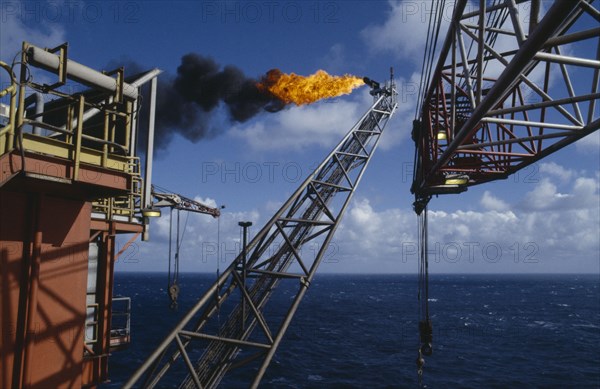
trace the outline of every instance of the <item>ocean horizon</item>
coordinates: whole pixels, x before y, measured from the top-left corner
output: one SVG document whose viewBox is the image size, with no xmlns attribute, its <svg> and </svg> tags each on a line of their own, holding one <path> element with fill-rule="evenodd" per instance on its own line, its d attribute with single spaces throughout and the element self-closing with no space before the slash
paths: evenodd
<svg viewBox="0 0 600 389">
<path fill-rule="evenodd" d="M 600 289 L 597 274 L 430 274 L 429 304 L 433 326 L 433 355 L 426 358 L 423 380 L 427 387 L 454 387 L 469 388 L 492 387 L 562 387 L 599 388 L 600 384 Z M 363 387 L 400 388 L 417 386 L 416 360 L 418 347 L 417 274 L 352 274 L 320 273 L 315 277 L 261 383 L 264 388 Z M 209 273 L 180 273 L 180 291 L 178 309 L 173 310 L 166 292 L 167 274 L 159 272 L 116 272 L 114 295 L 132 297 L 131 344 L 128 349 L 113 353 L 109 360 L 110 382 L 100 388 L 118 388 L 137 369 L 194 303 L 215 280 L 216 275 Z M 222 387 L 247 387 L 255 372 L 250 368 L 237 370 L 223 380 Z M 275 310 L 286 305 L 293 292 L 291 284 L 282 283 L 268 304 Z M 176 387 L 180 379 L 162 381 L 160 387 Z"/>
</svg>

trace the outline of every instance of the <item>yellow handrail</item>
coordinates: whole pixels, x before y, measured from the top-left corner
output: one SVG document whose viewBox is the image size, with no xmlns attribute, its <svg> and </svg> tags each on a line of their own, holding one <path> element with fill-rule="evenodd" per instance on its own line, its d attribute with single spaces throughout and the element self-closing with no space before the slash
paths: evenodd
<svg viewBox="0 0 600 389">
<path fill-rule="evenodd" d="M 0 154 L 10 151 L 12 149 L 13 145 L 15 123 L 16 107 L 17 85 L 16 78 L 10 66 L 4 62 L 0 61 L 0 65 L 9 75 L 11 82 L 10 86 L 0 91 L 0 99 L 10 93 L 9 119 L 9 123 L 0 131 L 0 146 L 3 145 L 2 139 L 7 133 L 6 142 L 3 147 L 0 147 Z"/>
</svg>

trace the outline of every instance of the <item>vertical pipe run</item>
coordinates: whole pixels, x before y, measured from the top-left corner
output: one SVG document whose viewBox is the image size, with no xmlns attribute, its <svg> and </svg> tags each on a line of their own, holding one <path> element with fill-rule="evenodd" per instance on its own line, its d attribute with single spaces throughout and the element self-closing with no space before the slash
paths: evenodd
<svg viewBox="0 0 600 389">
<path fill-rule="evenodd" d="M 157 82 L 157 78 L 153 78 L 151 84 L 150 107 L 149 117 L 147 149 L 146 154 L 144 183 L 144 197 L 143 199 L 144 203 L 142 207 L 147 208 L 151 206 L 152 199 L 151 198 L 151 183 L 153 159 L 154 136 L 155 126 L 155 110 L 156 100 Z"/>
<path fill-rule="evenodd" d="M 134 158 L 137 144 L 137 130 L 138 124 L 137 117 L 139 104 L 137 99 L 133 103 L 131 119 L 131 144 L 129 150 L 129 156 Z"/>
<path fill-rule="evenodd" d="M 79 177 L 79 170 L 81 150 L 82 143 L 83 121 L 83 112 L 85 108 L 85 97 L 81 94 L 79 98 L 78 113 L 78 120 L 75 141 L 75 145 L 74 150 L 75 154 L 74 157 L 74 161 L 73 180 L 77 181 Z"/>
<path fill-rule="evenodd" d="M 109 137 L 110 117 L 109 111 L 105 111 L 104 113 L 104 117 L 103 140 L 108 141 Z M 105 167 L 107 166 L 108 158 L 108 145 L 109 144 L 105 143 L 102 146 L 102 166 Z"/>
<path fill-rule="evenodd" d="M 132 123 L 133 111 L 133 104 L 130 100 L 125 103 L 126 107 L 125 126 L 125 142 L 124 146 L 128 152 L 129 150 L 130 152 L 131 139 L 131 135 L 133 130 L 132 127 L 133 121 Z"/>
<path fill-rule="evenodd" d="M 14 127 L 8 134 L 7 145 L 7 149 L 11 150 L 15 147 L 14 142 L 14 137 L 19 134 L 18 132 L 22 131 L 22 127 L 24 119 L 25 96 L 26 92 L 27 74 L 27 68 L 26 59 L 27 59 L 25 51 L 27 47 L 25 41 L 22 46 L 21 63 L 20 75 L 19 90 L 19 96 L 18 100 L 17 109 L 16 119 L 13 123 Z M 24 170 L 24 166 L 20 167 Z"/>
<path fill-rule="evenodd" d="M 44 105 L 44 101 L 42 93 L 38 92 L 35 92 L 35 121 L 43 121 Z M 38 126 L 33 126 L 33 134 L 36 135 L 42 135 L 42 129 Z"/>
</svg>

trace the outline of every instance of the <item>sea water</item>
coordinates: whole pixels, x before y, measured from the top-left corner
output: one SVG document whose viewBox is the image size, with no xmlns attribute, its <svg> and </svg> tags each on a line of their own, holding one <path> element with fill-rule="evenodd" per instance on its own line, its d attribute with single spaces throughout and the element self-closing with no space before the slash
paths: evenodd
<svg viewBox="0 0 600 389">
<path fill-rule="evenodd" d="M 430 388 L 508 388 L 557 387 L 600 388 L 600 288 L 598 275 L 432 275 L 430 279 L 429 306 L 433 327 L 434 353 L 426 359 L 422 381 Z M 417 279 L 415 275 L 341 275 L 319 274 L 312 283 L 261 383 L 262 388 L 417 388 L 416 362 L 418 343 Z M 109 361 L 110 382 L 100 388 L 119 388 L 171 330 L 215 278 L 212 274 L 181 274 L 178 309 L 172 310 L 166 291 L 167 275 L 155 273 L 116 273 L 114 294 L 132 297 L 132 343 L 128 349 L 113 353 Z M 247 388 L 254 371 L 241 369 L 224 380 L 221 387 Z M 283 283 L 269 304 L 285 312 L 295 291 Z M 165 380 L 160 387 L 177 387 L 176 382 Z"/>
</svg>

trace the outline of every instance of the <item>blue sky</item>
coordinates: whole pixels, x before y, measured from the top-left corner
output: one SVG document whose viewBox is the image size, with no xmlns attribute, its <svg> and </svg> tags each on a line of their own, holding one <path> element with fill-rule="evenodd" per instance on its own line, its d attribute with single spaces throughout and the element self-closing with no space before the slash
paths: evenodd
<svg viewBox="0 0 600 389">
<path fill-rule="evenodd" d="M 183 55 L 191 52 L 212 58 L 221 65 L 235 65 L 249 77 L 258 77 L 275 66 L 283 71 L 307 75 L 321 68 L 333 74 L 349 73 L 385 81 L 393 65 L 399 87 L 400 107 L 391 122 L 321 269 L 327 272 L 416 272 L 416 218 L 410 206 L 413 200 L 409 190 L 412 174 L 413 144 L 409 137 L 414 112 L 418 77 L 426 34 L 429 1 L 227 1 L 80 1 L 72 2 L 50 1 L 23 2 L 1 1 L 0 57 L 9 63 L 19 49 L 22 39 L 47 48 L 69 41 L 69 58 L 101 70 L 111 63 L 134 61 L 146 68 L 156 67 L 174 75 Z M 473 188 L 464 194 L 434 198 L 430 204 L 431 271 L 435 272 L 477 273 L 512 272 L 569 272 L 600 273 L 599 137 L 595 134 L 503 181 Z M 211 124 L 216 136 L 193 143 L 177 136 L 155 162 L 154 183 L 214 205 L 227 205 L 221 221 L 221 268 L 229 263 L 239 248 L 239 220 L 253 220 L 256 232 L 371 104 L 366 88 L 360 88 L 352 95 L 303 107 L 290 107 L 278 113 L 263 113 L 244 123 L 232 123 L 218 112 Z M 208 216 L 191 214 L 189 218 L 182 248 L 181 271 L 216 271 L 217 222 Z M 167 270 L 168 217 L 152 222 L 150 242 L 137 242 L 117 264 L 117 271 Z"/>
</svg>

